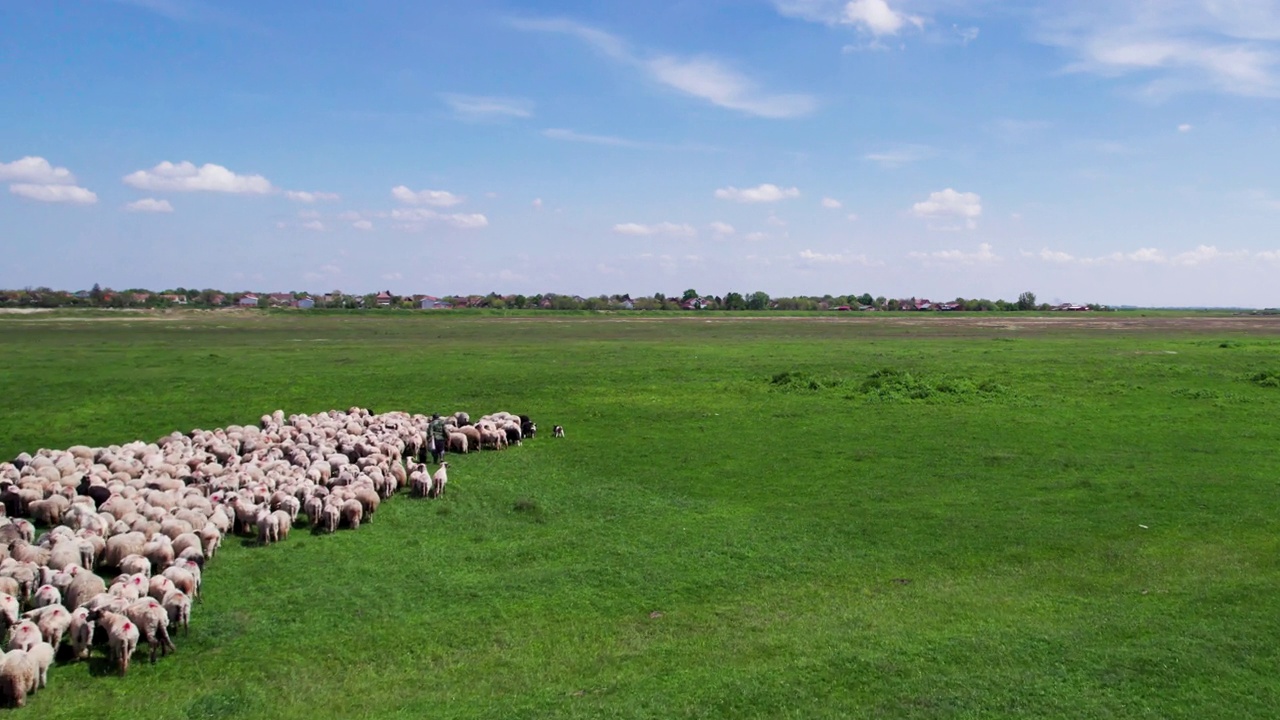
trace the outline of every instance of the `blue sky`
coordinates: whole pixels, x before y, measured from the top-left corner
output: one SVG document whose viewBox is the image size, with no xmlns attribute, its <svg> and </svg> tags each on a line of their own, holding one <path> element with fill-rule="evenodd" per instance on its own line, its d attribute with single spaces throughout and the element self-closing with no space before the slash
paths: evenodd
<svg viewBox="0 0 1280 720">
<path fill-rule="evenodd" d="M 1280 306 L 1280 4 L 1272 0 L 1082 0 L 1074 3 L 979 0 L 687 0 L 522 2 L 157 0 L 12 0 L 0 7 L 0 214 L 0 287 L 215 287 L 227 290 L 464 293 L 766 292 L 777 295 L 865 292 L 887 296 L 1012 298 L 1029 289 L 1045 300 L 1152 305 Z"/>
</svg>

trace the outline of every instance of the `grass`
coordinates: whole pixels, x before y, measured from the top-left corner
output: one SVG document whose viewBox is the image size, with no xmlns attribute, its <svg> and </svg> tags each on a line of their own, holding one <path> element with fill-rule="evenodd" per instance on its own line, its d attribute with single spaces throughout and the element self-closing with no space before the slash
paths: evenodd
<svg viewBox="0 0 1280 720">
<path fill-rule="evenodd" d="M 1110 330 L 1055 323 L 996 325 L 889 318 L 700 320 L 615 316 L 175 314 L 158 316 L 60 314 L 0 319 L 0 458 L 39 448 L 153 439 L 174 430 L 251 422 L 276 408 L 305 413 L 355 405 L 375 409 L 509 411 L 533 415 L 544 432 L 521 448 L 454 459 L 446 500 L 393 499 L 362 529 L 318 538 L 297 531 L 282 545 L 259 549 L 231 541 L 206 572 L 206 597 L 176 655 L 151 666 L 140 658 L 126 678 L 100 675 L 100 664 L 61 665 L 24 712 L 39 718 L 608 718 L 1273 717 L 1280 701 L 1280 541 L 1275 498 L 1280 471 L 1275 329 L 1143 318 Z M 549 438 L 554 423 L 565 425 L 567 438 Z"/>
</svg>

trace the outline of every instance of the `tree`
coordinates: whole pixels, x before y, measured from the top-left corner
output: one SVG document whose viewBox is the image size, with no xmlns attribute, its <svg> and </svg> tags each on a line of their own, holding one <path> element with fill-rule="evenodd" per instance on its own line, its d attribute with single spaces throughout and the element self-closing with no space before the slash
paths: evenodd
<svg viewBox="0 0 1280 720">
<path fill-rule="evenodd" d="M 747 299 L 747 308 L 751 310 L 764 310 L 769 308 L 770 296 L 766 293 L 762 291 L 756 291 Z"/>
<path fill-rule="evenodd" d="M 103 292 L 100 285 L 95 282 L 90 291 L 90 299 L 95 305 L 100 304 L 103 298 Z"/>
<path fill-rule="evenodd" d="M 747 306 L 746 301 L 740 293 L 734 292 L 729 292 L 724 297 L 724 308 L 728 310 L 744 310 Z"/>
<path fill-rule="evenodd" d="M 683 294 L 681 299 L 684 301 L 700 297 L 698 292 L 694 289 L 687 289 Z"/>
<path fill-rule="evenodd" d="M 1020 294 L 1017 303 L 1017 309 L 1023 311 L 1036 309 L 1036 297 L 1034 293 L 1029 291 L 1027 291 Z"/>
<path fill-rule="evenodd" d="M 856 298 L 859 303 L 864 306 L 870 306 L 874 305 L 875 299 L 868 293 L 864 293 Z"/>
</svg>

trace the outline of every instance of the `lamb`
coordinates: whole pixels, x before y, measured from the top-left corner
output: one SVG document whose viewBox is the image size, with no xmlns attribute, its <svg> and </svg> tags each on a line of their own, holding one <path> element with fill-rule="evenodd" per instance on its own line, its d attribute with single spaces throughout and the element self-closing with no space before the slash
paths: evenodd
<svg viewBox="0 0 1280 720">
<path fill-rule="evenodd" d="M 563 426 L 557 424 L 553 428 L 553 437 L 557 438 L 561 438 L 565 437 L 565 432 Z"/>
<path fill-rule="evenodd" d="M 38 682 L 38 669 L 34 660 L 24 650 L 13 650 L 3 655 L 3 661 L 0 665 L 0 694 L 14 707 L 24 707 L 27 695 L 35 686 Z"/>
<path fill-rule="evenodd" d="M 89 610 L 82 607 L 71 612 L 71 621 L 69 625 L 70 641 L 72 649 L 72 657 L 77 660 L 88 658 L 90 653 L 94 634 L 96 627 L 95 623 L 89 620 Z"/>
<path fill-rule="evenodd" d="M 177 651 L 168 634 L 169 614 L 161 604 L 150 598 L 145 598 L 132 603 L 125 610 L 123 614 L 137 626 L 141 638 L 147 641 L 150 647 L 150 662 L 155 663 L 158 648 L 164 656 L 171 650 Z"/>
<path fill-rule="evenodd" d="M 433 475 L 431 489 L 427 497 L 436 498 L 443 496 L 448 481 L 447 474 L 447 469 L 450 464 L 446 461 L 441 463 L 440 466 Z"/>
<path fill-rule="evenodd" d="M 89 618 L 93 621 L 102 625 L 107 632 L 110 659 L 117 663 L 118 669 L 121 676 L 127 674 L 130 658 L 136 649 L 140 636 L 139 628 L 126 615 L 106 610 L 100 610 L 95 614 L 90 614 Z"/>
<path fill-rule="evenodd" d="M 52 645 L 46 642 L 42 642 L 36 644 L 31 650 L 27 651 L 28 656 L 35 664 L 37 675 L 37 681 L 36 688 L 41 689 L 45 688 L 47 684 L 47 672 L 49 667 L 53 664 L 56 645 Z"/>
<path fill-rule="evenodd" d="M 195 575 L 191 571 L 184 567 L 174 566 L 168 567 L 163 573 L 163 577 L 168 578 L 172 583 L 175 589 L 179 590 L 192 597 L 198 596 L 198 581 Z"/>
</svg>

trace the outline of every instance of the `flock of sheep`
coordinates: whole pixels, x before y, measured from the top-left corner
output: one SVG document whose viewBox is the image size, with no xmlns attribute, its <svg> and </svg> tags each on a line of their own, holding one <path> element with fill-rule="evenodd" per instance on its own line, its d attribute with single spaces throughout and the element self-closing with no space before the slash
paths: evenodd
<svg viewBox="0 0 1280 720">
<path fill-rule="evenodd" d="M 448 484 L 446 461 L 432 474 L 424 463 L 430 417 L 399 412 L 374 414 L 363 408 L 310 415 L 264 414 L 259 425 L 171 434 L 155 442 L 96 448 L 82 446 L 24 454 L 0 466 L 0 624 L 7 633 L 6 653 L 0 657 L 0 700 L 21 708 L 28 694 L 45 686 L 49 667 L 60 650 L 69 661 L 85 659 L 103 643 L 110 662 L 124 675 L 138 643 L 147 642 L 151 661 L 175 649 L 170 630 L 187 632 L 193 603 L 200 600 L 202 572 L 227 534 L 254 536 L 264 545 L 284 540 L 303 514 L 314 532 L 331 532 L 370 521 L 381 503 L 406 484 L 414 497 L 439 498 Z M 536 433 L 536 426 L 526 417 L 497 412 L 472 423 L 465 412 L 449 417 L 448 443 L 454 452 L 504 448 Z M 48 529 L 36 538 L 36 524 Z"/>
</svg>

